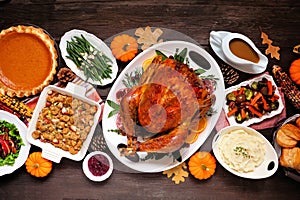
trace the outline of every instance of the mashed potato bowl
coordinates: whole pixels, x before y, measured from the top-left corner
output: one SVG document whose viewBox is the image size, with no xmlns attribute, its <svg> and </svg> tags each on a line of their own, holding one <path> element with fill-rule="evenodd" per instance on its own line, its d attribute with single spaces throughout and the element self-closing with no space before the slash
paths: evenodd
<svg viewBox="0 0 300 200">
<path fill-rule="evenodd" d="M 238 125 L 233 126 L 229 126 L 222 129 L 216 134 L 213 140 L 212 145 L 214 154 L 219 163 L 227 170 L 232 173 L 236 175 L 244 178 L 255 179 L 260 179 L 269 177 L 275 173 L 278 168 L 278 157 L 276 152 L 273 147 L 267 139 L 261 134 L 255 130 L 246 126 Z"/>
</svg>

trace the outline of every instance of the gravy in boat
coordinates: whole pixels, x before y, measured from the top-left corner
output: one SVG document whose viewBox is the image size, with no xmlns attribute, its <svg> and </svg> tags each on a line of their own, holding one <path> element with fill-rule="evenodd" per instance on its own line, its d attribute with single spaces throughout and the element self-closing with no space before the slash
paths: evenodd
<svg viewBox="0 0 300 200">
<path fill-rule="evenodd" d="M 259 62 L 259 58 L 258 54 L 254 51 L 250 45 L 241 39 L 234 38 L 236 39 L 232 39 L 229 44 L 229 47 L 232 53 L 236 56 L 243 59 L 250 61 L 254 63 L 258 63 Z"/>
</svg>

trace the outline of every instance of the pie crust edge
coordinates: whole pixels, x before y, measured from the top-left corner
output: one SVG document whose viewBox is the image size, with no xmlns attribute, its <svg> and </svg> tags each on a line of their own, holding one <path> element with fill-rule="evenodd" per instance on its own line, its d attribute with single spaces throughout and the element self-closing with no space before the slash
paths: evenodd
<svg viewBox="0 0 300 200">
<path fill-rule="evenodd" d="M 19 25 L 17 26 L 13 26 L 0 32 L 0 39 L 7 34 L 11 32 L 23 33 L 27 33 L 32 34 L 36 36 L 41 39 L 49 50 L 51 56 L 52 64 L 51 69 L 48 75 L 44 81 L 39 86 L 35 87 L 30 90 L 15 90 L 8 87 L 1 82 L 0 83 L 0 93 L 4 95 L 7 95 L 13 97 L 26 97 L 40 93 L 44 88 L 50 84 L 54 78 L 54 76 L 56 72 L 56 68 L 58 65 L 57 59 L 58 57 L 57 51 L 55 47 L 55 41 L 51 39 L 49 35 L 45 33 L 43 29 L 32 26 Z"/>
</svg>

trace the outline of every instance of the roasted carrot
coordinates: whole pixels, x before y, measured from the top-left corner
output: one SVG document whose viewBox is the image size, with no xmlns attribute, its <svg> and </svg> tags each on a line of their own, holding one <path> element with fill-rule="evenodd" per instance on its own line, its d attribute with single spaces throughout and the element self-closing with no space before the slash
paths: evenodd
<svg viewBox="0 0 300 200">
<path fill-rule="evenodd" d="M 273 87 L 272 82 L 268 80 L 267 83 L 268 95 L 270 95 L 271 96 L 273 92 Z"/>
<path fill-rule="evenodd" d="M 279 99 L 279 96 L 275 94 L 271 97 L 271 101 L 274 102 Z"/>
<path fill-rule="evenodd" d="M 238 91 L 236 90 L 232 92 L 234 93 L 233 94 L 236 96 L 238 95 Z"/>
<path fill-rule="evenodd" d="M 263 114 L 251 106 L 248 106 L 249 111 L 251 112 L 255 115 L 259 117 L 262 117 L 263 115 Z"/>
<path fill-rule="evenodd" d="M 263 109 L 267 111 L 271 110 L 270 109 L 270 107 L 264 97 L 263 95 L 261 98 L 261 99 L 263 103 Z"/>
<path fill-rule="evenodd" d="M 254 103 L 256 104 L 252 105 L 256 110 L 259 110 L 259 104 L 258 103 Z"/>
<path fill-rule="evenodd" d="M 227 114 L 228 118 L 229 117 L 235 114 L 238 110 L 238 108 L 236 107 L 232 108 Z"/>
<path fill-rule="evenodd" d="M 244 94 L 244 89 L 246 88 L 243 87 L 242 86 L 239 90 L 238 94 Z"/>
<path fill-rule="evenodd" d="M 242 109 L 241 110 L 241 115 L 243 121 L 246 117 L 246 113 L 244 108 Z"/>
<path fill-rule="evenodd" d="M 251 105 L 254 105 L 263 95 L 259 92 L 254 96 L 255 97 L 250 100 L 251 101 Z"/>
</svg>

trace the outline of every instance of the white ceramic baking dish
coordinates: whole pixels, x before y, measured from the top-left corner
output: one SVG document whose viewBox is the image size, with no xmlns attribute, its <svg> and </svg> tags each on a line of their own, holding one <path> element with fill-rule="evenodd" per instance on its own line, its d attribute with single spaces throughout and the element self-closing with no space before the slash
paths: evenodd
<svg viewBox="0 0 300 200">
<path fill-rule="evenodd" d="M 35 108 L 33 114 L 31 121 L 30 121 L 27 133 L 27 140 L 32 144 L 41 148 L 42 150 L 42 157 L 43 157 L 54 162 L 59 163 L 62 157 L 68 158 L 73 160 L 78 161 L 82 160 L 86 154 L 87 151 L 96 127 L 98 124 L 99 116 L 100 118 L 101 109 L 100 105 L 96 102 L 89 99 L 85 96 L 86 90 L 85 88 L 69 82 L 66 88 L 61 88 L 51 85 L 45 88 L 42 92 Z M 72 154 L 67 151 L 60 149 L 49 143 L 46 143 L 32 137 L 32 132 L 36 130 L 36 125 L 38 118 L 40 112 L 46 103 L 46 99 L 48 95 L 48 91 L 52 90 L 63 94 L 72 96 L 72 97 L 85 102 L 91 105 L 95 105 L 97 107 L 97 111 L 94 115 L 94 123 L 89 133 L 80 150 L 77 154 Z"/>
</svg>

